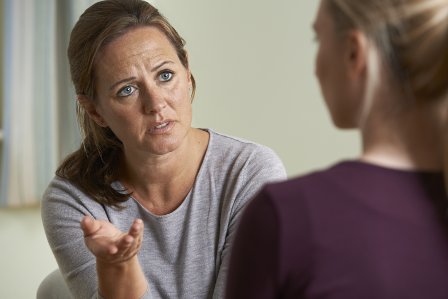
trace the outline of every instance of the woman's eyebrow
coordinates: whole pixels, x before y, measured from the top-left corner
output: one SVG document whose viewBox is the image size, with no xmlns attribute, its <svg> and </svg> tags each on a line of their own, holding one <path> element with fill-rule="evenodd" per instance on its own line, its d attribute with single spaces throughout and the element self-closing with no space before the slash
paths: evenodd
<svg viewBox="0 0 448 299">
<path fill-rule="evenodd" d="M 118 81 L 111 85 L 109 89 L 112 90 L 117 86 L 125 82 L 128 82 L 136 79 L 136 77 L 128 77 L 130 78 L 126 78 Z"/>
<path fill-rule="evenodd" d="M 112 84 L 109 89 L 112 90 L 117 86 L 125 82 L 128 82 L 136 79 L 136 77 L 130 77 L 118 81 Z M 174 62 L 170 60 L 166 60 L 168 61 L 163 61 L 160 63 L 154 66 L 151 70 L 152 73 L 158 69 L 159 69 L 165 65 L 170 64 L 174 64 Z"/>
<path fill-rule="evenodd" d="M 151 72 L 153 72 L 165 65 L 168 64 L 174 64 L 174 62 L 170 60 L 166 60 L 168 61 L 163 61 L 160 63 L 155 65 L 151 70 Z"/>
</svg>

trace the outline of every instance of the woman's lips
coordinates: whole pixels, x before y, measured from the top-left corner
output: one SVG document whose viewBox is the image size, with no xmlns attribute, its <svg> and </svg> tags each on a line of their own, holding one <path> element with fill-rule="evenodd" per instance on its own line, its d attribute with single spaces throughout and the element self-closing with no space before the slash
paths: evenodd
<svg viewBox="0 0 448 299">
<path fill-rule="evenodd" d="M 163 134 L 171 130 L 174 125 L 174 122 L 170 121 L 162 121 L 164 122 L 160 122 L 152 126 L 149 131 L 150 134 Z"/>
</svg>

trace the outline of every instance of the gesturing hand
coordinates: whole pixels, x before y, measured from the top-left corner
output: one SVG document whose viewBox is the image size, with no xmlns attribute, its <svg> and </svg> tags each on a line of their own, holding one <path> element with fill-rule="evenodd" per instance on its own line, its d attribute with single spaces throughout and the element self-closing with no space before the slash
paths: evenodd
<svg viewBox="0 0 448 299">
<path fill-rule="evenodd" d="M 141 219 L 136 219 L 131 226 L 127 233 L 122 232 L 109 222 L 104 220 L 96 220 L 89 216 L 85 216 L 81 221 L 81 227 L 85 236 L 84 240 L 87 247 L 96 257 L 101 262 L 114 264 L 123 262 L 128 260 L 135 256 L 140 249 L 143 233 L 143 223 Z"/>
</svg>

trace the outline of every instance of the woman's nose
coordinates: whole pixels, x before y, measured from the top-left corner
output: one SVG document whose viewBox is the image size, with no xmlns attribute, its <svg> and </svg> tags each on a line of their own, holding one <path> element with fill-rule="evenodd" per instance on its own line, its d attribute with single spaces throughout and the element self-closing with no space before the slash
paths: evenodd
<svg viewBox="0 0 448 299">
<path fill-rule="evenodd" d="M 146 90 L 148 91 L 143 94 L 143 100 L 142 98 L 144 112 L 149 114 L 158 113 L 162 111 L 166 106 L 167 105 L 165 99 L 164 95 L 161 89 L 157 87 L 153 87 L 153 88 Z"/>
</svg>

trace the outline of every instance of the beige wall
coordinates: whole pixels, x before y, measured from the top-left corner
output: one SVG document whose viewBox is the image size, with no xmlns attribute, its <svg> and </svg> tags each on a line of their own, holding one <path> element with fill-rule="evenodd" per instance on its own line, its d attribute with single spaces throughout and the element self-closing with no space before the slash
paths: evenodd
<svg viewBox="0 0 448 299">
<path fill-rule="evenodd" d="M 0 20 L 0 129 L 2 128 L 3 118 L 3 60 L 3 37 L 3 17 Z M 3 16 L 3 5 L 4 5 L 3 0 L 0 0 L 0 16 Z M 0 158 L 1 156 L 1 149 L 0 151 Z M 1 168 L 1 164 L 0 162 L 0 166 Z"/>
<path fill-rule="evenodd" d="M 290 175 L 300 174 L 315 168 L 324 166 L 339 159 L 354 155 L 359 150 L 355 133 L 338 131 L 333 128 L 322 100 L 318 86 L 314 76 L 314 53 L 316 49 L 311 28 L 318 1 L 274 0 L 233 0 L 219 1 L 193 0 L 187 1 L 161 0 L 156 2 L 160 10 L 175 25 L 186 40 L 190 56 L 192 70 L 198 82 L 198 91 L 194 106 L 194 125 L 200 127 L 211 127 L 219 131 L 239 136 L 265 144 L 273 148 L 283 160 Z"/>
<path fill-rule="evenodd" d="M 0 257 L 0 298 L 9 299 L 28 299 L 35 298 L 36 292 L 40 282 L 44 278 L 46 274 L 57 267 L 55 260 L 47 243 L 40 219 L 39 209 L 7 210 L 0 209 L 0 248 L 1 252 Z"/>
<path fill-rule="evenodd" d="M 300 174 L 315 168 L 322 167 L 337 160 L 354 155 L 358 149 L 357 136 L 352 132 L 335 131 L 328 118 L 313 72 L 315 46 L 311 26 L 318 1 L 275 0 L 228 0 L 224 1 L 196 0 L 157 0 L 156 4 L 186 40 L 190 56 L 192 70 L 198 82 L 198 92 L 194 104 L 194 125 L 200 127 L 211 127 L 218 131 L 238 136 L 268 145 L 276 151 L 284 162 L 290 175 Z M 0 298 L 33 298 L 39 281 L 56 265 L 45 239 L 38 210 L 12 211 L 0 211 Z"/>
</svg>

